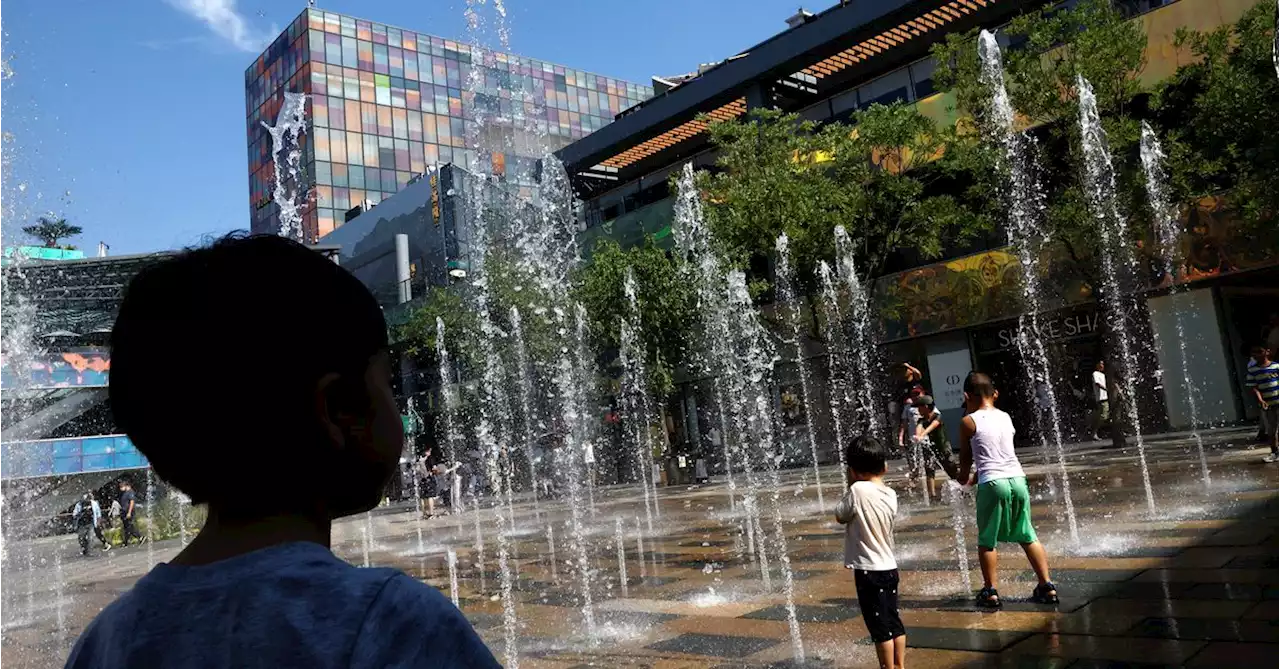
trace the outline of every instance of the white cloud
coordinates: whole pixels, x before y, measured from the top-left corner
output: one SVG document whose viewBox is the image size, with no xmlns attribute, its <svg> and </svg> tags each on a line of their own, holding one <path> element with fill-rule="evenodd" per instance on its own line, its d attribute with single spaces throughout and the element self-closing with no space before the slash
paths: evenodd
<svg viewBox="0 0 1280 669">
<path fill-rule="evenodd" d="M 274 29 L 269 32 L 260 32 L 251 26 L 246 18 L 238 11 L 235 0 L 166 0 L 175 8 L 205 23 L 213 33 L 241 51 L 250 52 L 259 52 L 274 35 Z"/>
</svg>

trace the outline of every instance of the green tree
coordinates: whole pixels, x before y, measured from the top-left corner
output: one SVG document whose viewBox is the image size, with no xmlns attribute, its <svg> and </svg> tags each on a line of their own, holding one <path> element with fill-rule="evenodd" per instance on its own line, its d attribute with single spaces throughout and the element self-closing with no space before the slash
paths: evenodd
<svg viewBox="0 0 1280 669">
<path fill-rule="evenodd" d="M 1068 9 L 1043 8 L 1015 18 L 1002 32 L 1017 47 L 1003 50 L 1005 83 L 1013 109 L 1038 141 L 1040 165 L 1048 206 L 1044 223 L 1046 235 L 1061 245 L 1069 261 L 1053 266 L 1095 289 L 1099 284 L 1096 243 L 1102 238 L 1079 185 L 1081 171 L 1078 120 L 1077 73 L 1092 84 L 1116 169 L 1118 196 L 1129 211 L 1141 213 L 1143 193 L 1140 165 L 1129 156 L 1136 156 L 1140 132 L 1139 119 L 1134 116 L 1134 99 L 1142 90 L 1138 77 L 1145 64 L 1146 35 L 1139 22 L 1126 18 L 1108 0 L 1085 0 Z M 940 90 L 954 93 L 957 110 L 981 125 L 987 118 L 992 93 L 981 79 L 976 31 L 950 34 L 931 50 L 938 65 L 933 80 Z M 1141 226 L 1129 226 L 1135 237 L 1144 234 Z"/>
<path fill-rule="evenodd" d="M 923 260 L 939 257 L 946 243 L 963 243 L 990 225 L 982 189 L 974 187 L 985 155 L 976 142 L 950 128 L 939 128 L 911 104 L 886 105 L 876 104 L 855 114 L 851 125 L 836 122 L 820 126 L 799 116 L 771 110 L 755 110 L 746 117 L 710 124 L 711 139 L 720 152 L 715 171 L 702 173 L 698 179 L 707 203 L 705 212 L 728 261 L 741 269 L 772 255 L 778 234 L 788 234 L 800 293 L 813 295 L 817 263 L 834 255 L 834 226 L 846 226 L 860 270 L 872 278 L 883 275 L 896 255 L 911 249 Z"/>
<path fill-rule="evenodd" d="M 23 227 L 23 232 L 41 242 L 42 246 L 49 248 L 59 248 L 59 240 L 80 235 L 83 231 L 80 226 L 72 225 L 64 217 L 57 217 L 41 216 L 36 224 Z"/>
<path fill-rule="evenodd" d="M 686 343 L 688 334 L 697 322 L 694 295 L 675 259 L 649 236 L 643 245 L 624 249 L 614 240 L 602 239 L 593 251 L 591 263 L 580 268 L 575 278 L 575 297 L 586 308 L 593 337 L 604 349 L 619 347 L 619 326 L 621 319 L 631 317 L 630 304 L 624 291 L 625 276 L 629 268 L 635 275 L 640 335 L 644 343 L 650 391 L 661 398 L 673 390 L 675 373 L 686 363 Z"/>
<path fill-rule="evenodd" d="M 1165 133 L 1165 148 L 1170 157 L 1170 176 L 1175 191 L 1185 200 L 1216 194 L 1221 195 L 1251 232 L 1274 240 L 1276 213 L 1275 191 L 1278 172 L 1278 151 L 1277 79 L 1273 57 L 1277 3 L 1273 0 L 1263 0 L 1245 12 L 1235 24 L 1204 32 L 1178 30 L 1174 44 L 1192 54 L 1192 62 L 1182 66 L 1158 87 L 1153 107 L 1154 122 Z"/>
</svg>

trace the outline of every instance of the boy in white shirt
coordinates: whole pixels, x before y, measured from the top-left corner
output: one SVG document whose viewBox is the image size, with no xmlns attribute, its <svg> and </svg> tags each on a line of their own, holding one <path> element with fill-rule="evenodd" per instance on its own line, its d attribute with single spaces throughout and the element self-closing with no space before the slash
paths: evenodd
<svg viewBox="0 0 1280 669">
<path fill-rule="evenodd" d="M 899 575 L 894 554 L 893 528 L 897 505 L 896 493 L 882 482 L 886 467 L 887 452 L 883 445 L 872 437 L 860 436 L 847 447 L 846 456 L 851 484 L 836 510 L 836 519 L 845 526 L 844 560 L 846 568 L 854 570 L 854 581 L 863 620 L 873 641 L 881 669 L 904 669 L 906 642 L 905 630 L 898 611 L 898 592 Z"/>
<path fill-rule="evenodd" d="M 1009 415 L 994 406 L 998 394 L 990 377 L 980 372 L 970 372 L 962 385 L 967 413 L 960 425 L 960 463 L 957 481 L 967 485 L 973 468 L 977 475 L 976 499 L 979 557 L 984 584 L 975 601 L 982 608 L 1000 608 L 1002 604 L 996 589 L 997 563 L 997 542 L 1020 543 L 1039 582 L 1032 595 L 1033 602 L 1048 604 L 1058 604 L 1057 588 L 1050 579 L 1047 557 L 1031 523 L 1030 497 L 1024 472 L 1014 450 L 1013 438 L 1015 430 Z"/>
</svg>

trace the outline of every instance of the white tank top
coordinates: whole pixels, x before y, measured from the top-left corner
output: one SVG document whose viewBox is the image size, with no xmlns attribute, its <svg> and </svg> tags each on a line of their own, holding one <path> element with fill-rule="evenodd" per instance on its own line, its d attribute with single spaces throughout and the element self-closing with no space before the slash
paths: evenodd
<svg viewBox="0 0 1280 669">
<path fill-rule="evenodd" d="M 1014 449 L 1014 439 L 1015 429 L 1008 414 L 998 409 L 992 408 L 978 410 L 969 414 L 976 426 L 976 431 L 970 441 L 974 464 L 978 473 L 978 485 L 993 480 L 1025 476 Z"/>
</svg>

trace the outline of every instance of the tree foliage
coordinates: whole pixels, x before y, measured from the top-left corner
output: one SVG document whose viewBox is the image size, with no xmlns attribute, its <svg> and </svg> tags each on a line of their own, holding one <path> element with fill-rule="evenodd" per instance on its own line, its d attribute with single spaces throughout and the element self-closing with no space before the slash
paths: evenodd
<svg viewBox="0 0 1280 669">
<path fill-rule="evenodd" d="M 651 391 L 662 397 L 673 390 L 675 373 L 686 363 L 686 337 L 697 320 L 693 290 L 684 279 L 676 260 L 649 236 L 643 245 L 624 249 L 614 240 L 602 239 L 593 252 L 591 264 L 581 267 L 575 278 L 575 295 L 587 311 L 593 336 L 603 349 L 616 349 L 619 345 L 619 321 L 631 317 L 630 304 L 624 290 L 624 280 L 629 268 L 635 275 L 640 332 L 645 346 L 644 352 Z"/>
<path fill-rule="evenodd" d="M 1098 285 L 1095 244 L 1102 238 L 1079 185 L 1081 170 L 1078 118 L 1077 74 L 1091 83 L 1116 169 L 1118 196 L 1129 210 L 1141 212 L 1143 193 L 1140 167 L 1136 160 L 1140 129 L 1133 98 L 1142 91 L 1138 76 L 1144 67 L 1147 38 L 1140 23 L 1128 19 L 1107 0 L 1085 0 L 1069 8 L 1047 7 L 1019 16 L 1001 32 L 1014 47 L 1002 50 L 1006 89 L 1015 112 L 1037 140 L 1039 165 L 1048 203 L 1044 224 L 1046 236 L 1058 242 L 1075 261 L 1061 268 L 1092 286 Z M 981 124 L 987 120 L 992 93 L 981 78 L 976 31 L 950 34 L 931 49 L 937 65 L 933 79 L 940 90 L 954 93 L 957 110 Z M 1135 235 L 1142 234 L 1139 226 L 1130 226 Z"/>
<path fill-rule="evenodd" d="M 880 276 L 903 249 L 912 249 L 924 260 L 941 256 L 945 243 L 961 243 L 990 225 L 981 205 L 975 207 L 957 174 L 970 169 L 981 159 L 975 143 L 949 128 L 938 128 L 910 104 L 875 105 L 856 113 L 851 124 L 835 122 L 820 126 L 798 115 L 757 109 L 745 117 L 711 123 L 710 136 L 720 153 L 714 171 L 701 173 L 698 183 L 706 199 L 705 213 L 728 262 L 743 269 L 772 256 L 778 234 L 787 233 L 801 293 L 813 293 L 816 264 L 834 256 L 834 226 L 843 225 L 849 231 L 858 266 L 869 276 Z"/>
<path fill-rule="evenodd" d="M 40 241 L 45 248 L 59 248 L 59 241 L 82 234 L 83 230 L 80 226 L 70 224 L 66 218 L 59 217 L 41 216 L 36 224 L 23 227 L 22 232 Z"/>
<path fill-rule="evenodd" d="M 1243 222 L 1270 227 L 1269 234 L 1274 235 L 1276 212 L 1275 197 L 1278 168 L 1278 143 L 1277 80 L 1273 56 L 1277 5 L 1275 0 L 1263 0 L 1245 12 L 1238 22 L 1205 33 L 1179 29 L 1174 45 L 1189 52 L 1193 59 L 1158 87 L 1153 115 L 1167 136 L 1166 150 L 1171 156 L 1171 177 L 1175 190 L 1186 199 L 1221 193 Z"/>
</svg>

